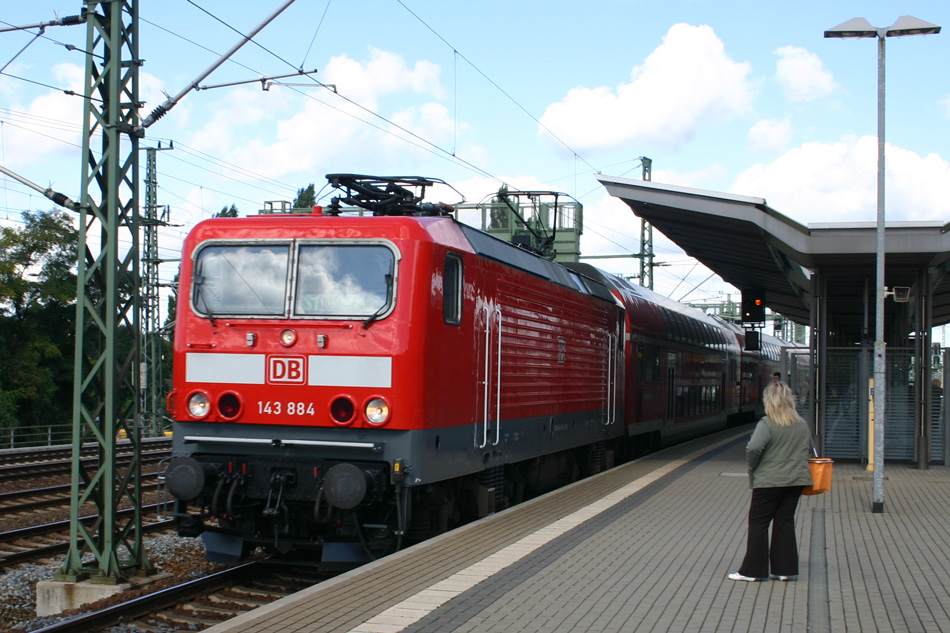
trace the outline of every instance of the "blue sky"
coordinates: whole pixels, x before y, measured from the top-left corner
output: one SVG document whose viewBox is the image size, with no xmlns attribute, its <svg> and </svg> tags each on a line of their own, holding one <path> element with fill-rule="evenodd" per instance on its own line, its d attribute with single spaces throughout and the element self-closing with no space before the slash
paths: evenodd
<svg viewBox="0 0 950 633">
<path fill-rule="evenodd" d="M 161 231 L 163 256 L 174 258 L 187 227 L 234 203 L 242 215 L 256 212 L 265 200 L 292 199 L 297 189 L 334 172 L 431 176 L 451 182 L 473 202 L 491 195 L 502 182 L 521 189 L 553 189 L 573 195 L 585 205 L 584 253 L 638 253 L 639 222 L 627 207 L 606 195 L 593 173 L 639 178 L 641 155 L 653 159 L 653 181 L 765 198 L 773 208 L 799 222 L 875 221 L 877 57 L 875 40 L 824 39 L 822 32 L 858 15 L 882 27 L 906 13 L 944 27 L 943 34 L 887 40 L 887 219 L 950 222 L 950 31 L 950 3 L 931 1 L 768 2 L 753 0 L 620 0 L 454 3 L 425 0 L 297 0 L 251 43 L 202 83 L 219 84 L 318 68 L 317 80 L 336 85 L 339 95 L 318 87 L 275 87 L 263 92 L 258 84 L 193 92 L 147 131 L 143 147 L 174 141 L 176 150 L 158 153 L 159 204 L 170 206 L 174 226 Z M 0 161 L 20 175 L 73 196 L 79 195 L 81 99 L 37 84 L 82 92 L 83 55 L 63 45 L 85 46 L 85 26 L 51 27 L 8 66 L 0 81 Z M 281 3 L 225 0 L 140 0 L 143 118 L 169 94 L 177 94 L 239 38 L 226 24 L 246 33 Z M 657 234 L 656 290 L 677 299 L 715 301 L 731 290 Z M 0 20 L 15 26 L 80 13 L 79 1 L 6 2 Z M 51 204 L 22 185 L 0 178 L 0 221 L 17 221 L 23 209 L 49 208 Z M 0 64 L 9 62 L 32 36 L 0 32 Z M 639 264 L 630 258 L 596 262 L 611 272 L 634 274 Z M 170 263 L 162 276 L 170 280 L 176 269 Z"/>
</svg>

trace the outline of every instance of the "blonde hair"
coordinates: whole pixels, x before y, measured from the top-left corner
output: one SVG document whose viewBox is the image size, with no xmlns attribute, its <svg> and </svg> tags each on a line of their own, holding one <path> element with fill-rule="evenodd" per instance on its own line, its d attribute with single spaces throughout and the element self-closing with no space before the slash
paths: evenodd
<svg viewBox="0 0 950 633">
<path fill-rule="evenodd" d="M 805 421 L 796 411 L 793 393 L 786 383 L 780 382 L 773 382 L 764 389 L 764 402 L 766 414 L 772 422 L 780 426 L 791 426 Z"/>
</svg>

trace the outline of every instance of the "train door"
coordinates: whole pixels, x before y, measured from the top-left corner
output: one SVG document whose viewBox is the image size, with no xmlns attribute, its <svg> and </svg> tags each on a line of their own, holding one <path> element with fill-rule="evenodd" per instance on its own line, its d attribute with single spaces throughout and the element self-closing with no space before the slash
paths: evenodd
<svg viewBox="0 0 950 633">
<path fill-rule="evenodd" d="M 673 423 L 676 416 L 677 394 L 677 379 L 677 363 L 676 354 L 672 352 L 667 352 L 666 384 L 666 417 L 665 421 L 668 425 Z"/>
<path fill-rule="evenodd" d="M 500 307 L 485 305 L 480 309 L 478 326 L 479 346 L 478 378 L 477 383 L 478 392 L 474 440 L 475 448 L 483 449 L 490 445 L 497 445 L 501 436 L 500 422 L 501 412 L 501 365 L 502 325 L 503 319 Z"/>
</svg>

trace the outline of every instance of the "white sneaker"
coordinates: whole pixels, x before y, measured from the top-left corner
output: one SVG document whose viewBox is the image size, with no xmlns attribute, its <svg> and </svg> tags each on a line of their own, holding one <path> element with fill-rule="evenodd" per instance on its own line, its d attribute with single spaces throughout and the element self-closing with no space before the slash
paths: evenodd
<svg viewBox="0 0 950 633">
<path fill-rule="evenodd" d="M 737 572 L 728 574 L 728 579 L 735 581 L 756 582 L 763 580 L 759 578 L 745 576 Z"/>
<path fill-rule="evenodd" d="M 771 579 L 780 581 L 784 582 L 793 581 L 797 581 L 797 575 L 782 575 L 770 574 Z"/>
</svg>

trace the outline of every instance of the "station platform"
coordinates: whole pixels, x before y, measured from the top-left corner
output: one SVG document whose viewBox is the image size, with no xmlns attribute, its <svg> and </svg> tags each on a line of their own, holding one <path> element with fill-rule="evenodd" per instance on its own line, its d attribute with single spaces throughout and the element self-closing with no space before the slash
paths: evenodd
<svg viewBox="0 0 950 633">
<path fill-rule="evenodd" d="M 213 632 L 297 633 L 336 632 L 370 633 L 525 632 L 809 631 L 950 632 L 950 469 L 914 470 L 912 466 L 886 465 L 885 513 L 871 514 L 873 477 L 859 464 L 836 464 L 831 492 L 801 499 L 797 519 L 801 571 L 796 582 L 733 582 L 725 576 L 737 570 L 744 552 L 750 495 L 743 450 L 753 427 L 747 426 L 675 446 L 548 494 L 387 557 L 206 630 Z"/>
</svg>

